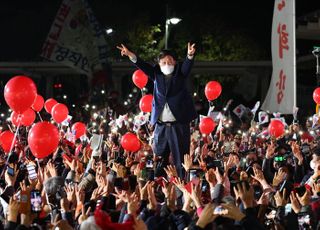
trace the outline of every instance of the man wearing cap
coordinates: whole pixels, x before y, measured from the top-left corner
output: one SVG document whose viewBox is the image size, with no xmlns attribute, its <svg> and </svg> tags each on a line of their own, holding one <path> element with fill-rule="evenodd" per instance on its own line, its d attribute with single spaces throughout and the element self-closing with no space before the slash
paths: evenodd
<svg viewBox="0 0 320 230">
<path fill-rule="evenodd" d="M 154 153 L 161 159 L 154 175 L 159 176 L 164 174 L 163 168 L 169 163 L 169 156 L 171 151 L 174 163 L 177 169 L 179 177 L 183 177 L 183 172 L 182 163 L 183 155 L 189 152 L 190 140 L 190 122 L 197 117 L 197 115 L 192 98 L 186 87 L 187 79 L 191 71 L 194 60 L 195 48 L 195 44 L 188 43 L 187 56 L 182 63 L 178 63 L 176 58 L 173 52 L 169 50 L 162 50 L 158 56 L 158 63 L 154 66 L 147 63 L 142 60 L 122 44 L 117 47 L 121 52 L 121 56 L 126 56 L 154 82 L 154 87 L 151 120 L 151 124 L 155 125 L 154 138 Z"/>
</svg>

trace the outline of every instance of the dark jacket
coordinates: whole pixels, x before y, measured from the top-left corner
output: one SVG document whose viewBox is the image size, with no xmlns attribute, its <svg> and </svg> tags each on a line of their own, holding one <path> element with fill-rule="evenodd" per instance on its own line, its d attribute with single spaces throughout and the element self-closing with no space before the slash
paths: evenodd
<svg viewBox="0 0 320 230">
<path fill-rule="evenodd" d="M 154 83 L 154 89 L 152 106 L 151 121 L 152 126 L 157 122 L 160 115 L 166 103 L 168 103 L 169 107 L 175 118 L 179 123 L 188 123 L 197 117 L 192 98 L 186 87 L 187 77 L 189 76 L 194 61 L 187 58 L 181 63 L 177 63 L 174 70 L 173 75 L 169 82 L 168 87 L 166 87 L 165 76 L 161 71 L 159 65 L 153 66 L 145 62 L 138 57 L 137 58 L 137 62 L 134 64 L 145 73 Z"/>
</svg>

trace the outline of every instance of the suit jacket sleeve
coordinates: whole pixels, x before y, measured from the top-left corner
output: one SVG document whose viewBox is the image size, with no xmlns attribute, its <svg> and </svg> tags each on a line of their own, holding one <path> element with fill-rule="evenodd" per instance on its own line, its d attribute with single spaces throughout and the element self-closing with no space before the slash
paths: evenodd
<svg viewBox="0 0 320 230">
<path fill-rule="evenodd" d="M 150 64 L 144 61 L 140 58 L 137 55 L 137 61 L 134 63 L 136 67 L 143 71 L 148 77 L 149 79 L 153 81 L 155 80 L 154 67 Z"/>
<path fill-rule="evenodd" d="M 183 78 L 187 78 L 190 74 L 194 61 L 194 57 L 191 59 L 190 60 L 187 56 L 182 64 L 181 70 L 182 74 L 185 77 Z"/>
</svg>

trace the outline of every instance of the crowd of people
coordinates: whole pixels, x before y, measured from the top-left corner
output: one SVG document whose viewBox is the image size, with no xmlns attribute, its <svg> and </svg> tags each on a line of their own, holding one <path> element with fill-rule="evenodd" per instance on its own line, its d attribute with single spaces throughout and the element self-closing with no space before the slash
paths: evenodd
<svg viewBox="0 0 320 230">
<path fill-rule="evenodd" d="M 103 130 L 105 134 L 99 150 L 92 150 L 89 132 L 86 138 L 75 140 L 68 136 L 67 127 L 61 128 L 61 140 L 58 149 L 51 155 L 43 159 L 35 159 L 27 146 L 25 128 L 20 128 L 18 139 L 13 151 L 8 155 L 1 151 L 1 171 L 3 180 L 1 180 L 1 228 L 8 229 L 231 229 L 317 229 L 319 220 L 320 170 L 320 150 L 317 132 L 312 132 L 309 121 L 304 125 L 295 123 L 288 126 L 284 135 L 278 138 L 271 137 L 266 134 L 267 124 L 261 125 L 253 122 L 245 129 L 224 115 L 222 125 L 211 134 L 203 136 L 199 131 L 197 120 L 191 124 L 191 139 L 190 152 L 185 153 L 183 161 L 184 176 L 179 176 L 171 158 L 169 164 L 164 166 L 164 171 L 156 173 L 158 158 L 153 152 L 153 129 L 147 122 L 137 127 L 132 113 L 119 120 L 107 116 L 108 124 Z M 141 149 L 136 152 L 130 152 L 123 149 L 120 143 L 121 138 L 127 131 L 136 132 L 142 144 Z M 102 119 L 95 116 L 93 121 L 103 124 Z"/>
<path fill-rule="evenodd" d="M 33 130 L 40 122 L 29 128 L 30 124 L 16 127 L 14 120 L 4 122 L 1 137 L 5 129 L 10 129 L 11 135 L 15 134 L 10 143 L 5 143 L 0 137 L 0 228 L 9 230 L 20 229 L 67 229 L 145 230 L 168 229 L 172 230 L 227 229 L 318 229 L 320 216 L 320 169 L 319 118 L 316 114 L 304 124 L 296 119 L 284 129 L 285 119 L 276 114 L 272 121 L 270 113 L 270 123 L 280 123 L 282 130 L 275 135 L 268 131 L 268 122 L 254 121 L 259 103 L 246 119 L 233 119 L 228 108 L 230 103 L 216 116 L 211 103 L 221 94 L 221 85 L 214 81 L 214 88 L 205 92 L 210 104 L 209 116 L 206 120 L 211 127 L 202 127 L 205 118 L 198 117 L 191 98 L 186 87 L 186 80 L 194 63 L 195 45 L 188 43 L 187 56 L 182 64 L 177 62 L 174 53 L 166 50 L 160 53 L 157 65 L 153 66 L 145 62 L 123 45 L 118 47 L 122 55 L 126 56 L 154 82 L 154 93 L 147 112 L 136 114 L 130 113 L 118 115 L 114 107 L 92 112 L 90 121 L 81 125 L 81 135 L 73 128 L 81 116 L 73 115 L 75 119 L 66 116 L 57 122 L 56 109 L 49 109 L 45 102 L 46 115 L 45 119 L 57 124 L 53 125 L 46 122 L 46 127 L 52 127 L 57 132 L 51 132 L 55 137 L 58 147 L 45 151 L 43 155 L 36 151 L 46 143 L 49 145 L 50 139 L 43 129 L 35 138 Z M 16 102 L 23 98 L 5 94 L 5 99 L 10 106 L 23 112 Z M 26 77 L 16 77 L 6 88 L 14 86 L 15 82 Z M 34 96 L 27 108 L 34 107 L 36 90 Z M 124 139 L 129 136 L 134 139 Z"/>
</svg>

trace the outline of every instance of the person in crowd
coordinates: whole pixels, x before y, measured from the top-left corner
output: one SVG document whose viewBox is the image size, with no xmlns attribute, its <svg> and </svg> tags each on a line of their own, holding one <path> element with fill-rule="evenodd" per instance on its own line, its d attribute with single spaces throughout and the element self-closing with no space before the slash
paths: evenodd
<svg viewBox="0 0 320 230">
<path fill-rule="evenodd" d="M 158 56 L 156 65 L 151 65 L 144 61 L 122 44 L 117 47 L 121 52 L 121 56 L 126 56 L 140 69 L 148 76 L 150 80 L 154 82 L 154 87 L 151 120 L 151 125 L 155 125 L 154 136 L 154 151 L 158 158 L 158 169 L 155 176 L 165 175 L 162 169 L 168 165 L 171 152 L 178 173 L 181 178 L 184 170 L 181 166 L 184 154 L 189 152 L 190 140 L 190 122 L 195 119 L 197 115 L 192 98 L 186 87 L 186 83 L 191 71 L 193 65 L 195 52 L 195 44 L 188 43 L 187 56 L 183 62 L 179 63 L 173 51 L 167 50 L 162 50 Z"/>
</svg>

